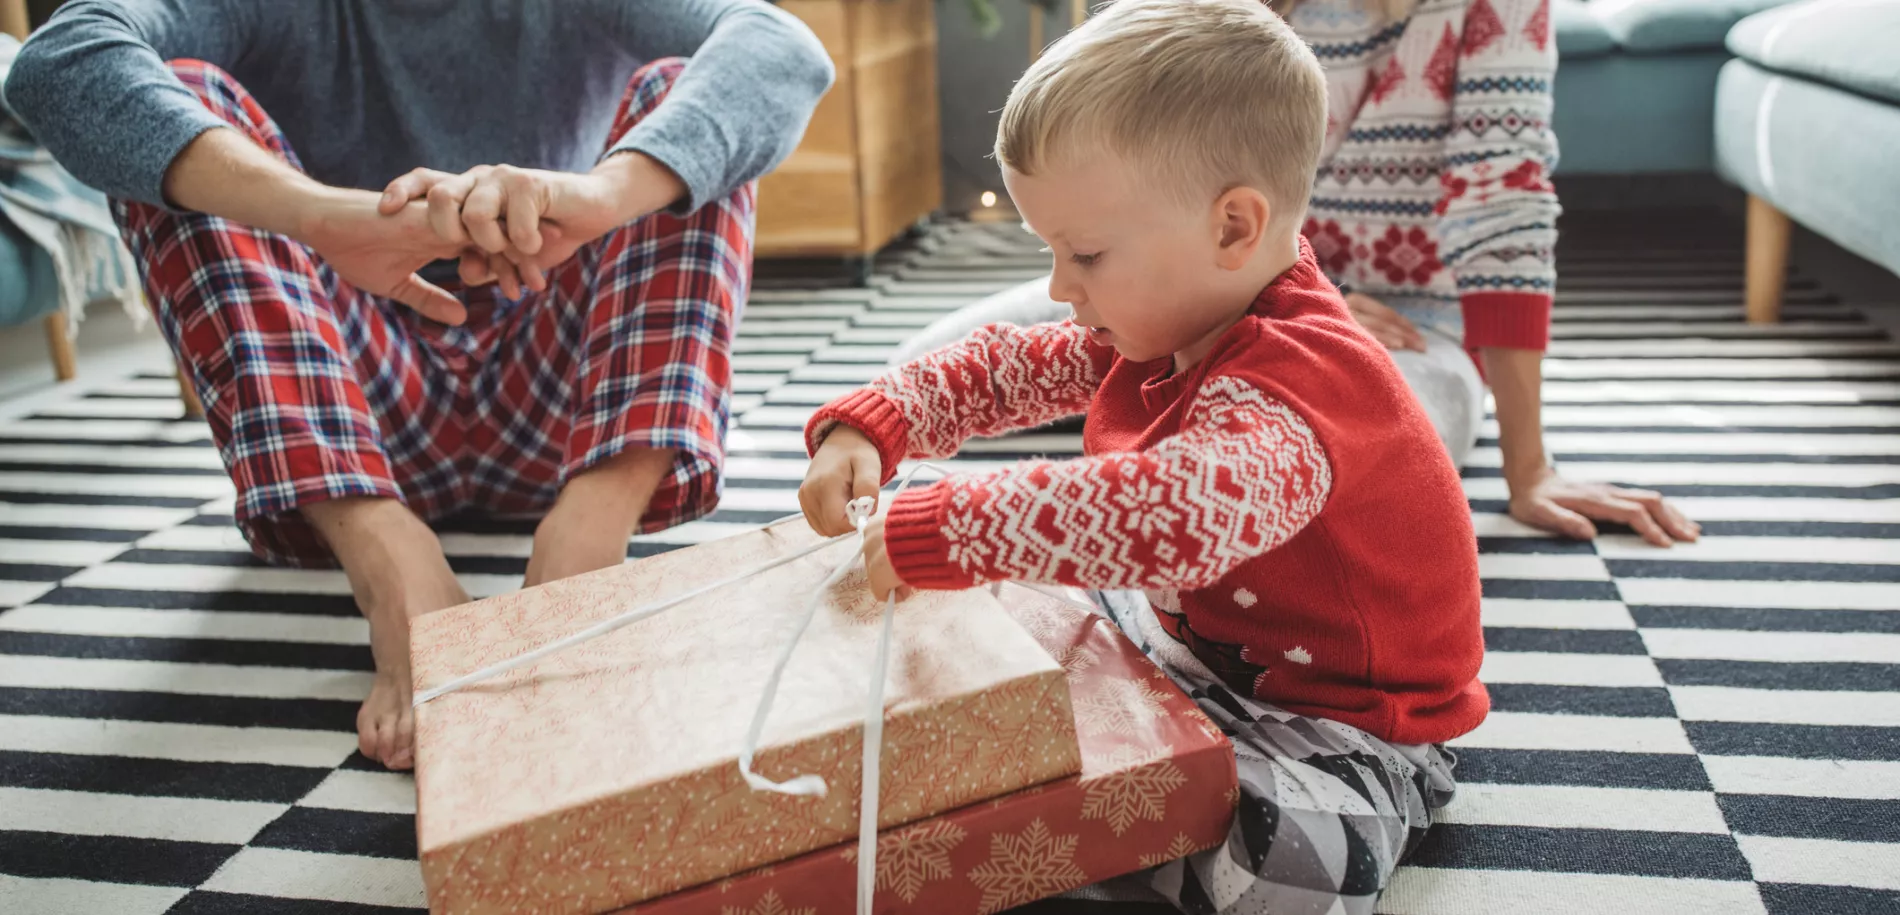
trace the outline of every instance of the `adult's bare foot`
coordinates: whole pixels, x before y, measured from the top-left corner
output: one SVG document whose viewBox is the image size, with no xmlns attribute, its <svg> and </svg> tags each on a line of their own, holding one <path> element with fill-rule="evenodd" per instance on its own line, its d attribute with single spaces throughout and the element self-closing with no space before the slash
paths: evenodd
<svg viewBox="0 0 1900 915">
<path fill-rule="evenodd" d="M 379 655 L 377 669 L 370 693 L 359 709 L 357 720 L 359 747 L 364 756 L 383 763 L 392 770 L 405 770 L 413 767 L 414 716 L 412 706 L 412 690 L 405 632 L 399 647 L 405 656 L 400 664 L 384 664 L 377 649 L 378 643 L 389 644 L 394 638 L 378 638 L 378 627 L 372 624 L 372 651 Z"/>
<path fill-rule="evenodd" d="M 401 503 L 386 499 L 343 499 L 310 504 L 301 510 L 331 546 L 347 572 L 357 603 L 369 622 L 376 673 L 369 696 L 359 710 L 357 722 L 360 749 L 364 755 L 397 770 L 413 768 L 414 721 L 408 635 L 409 618 L 469 601 L 469 596 L 455 579 L 434 533 Z"/>
</svg>

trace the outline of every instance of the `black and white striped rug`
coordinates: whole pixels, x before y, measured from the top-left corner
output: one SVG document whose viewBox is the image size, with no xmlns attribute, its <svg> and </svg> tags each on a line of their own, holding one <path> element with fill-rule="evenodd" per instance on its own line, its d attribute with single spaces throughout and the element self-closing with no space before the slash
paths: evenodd
<svg viewBox="0 0 1900 915">
<path fill-rule="evenodd" d="M 1740 226 L 1711 217 L 1567 222 L 1545 412 L 1550 445 L 1568 474 L 1663 489 L 1705 525 L 1705 542 L 1661 553 L 1614 532 L 1593 545 L 1548 540 L 1507 520 L 1495 441 L 1482 442 L 1464 479 L 1482 541 L 1491 720 L 1459 743 L 1461 795 L 1380 909 L 1392 913 L 1900 913 L 1900 348 L 1811 280 L 1796 280 L 1782 326 L 1758 328 L 1740 322 Z M 355 753 L 354 712 L 371 681 L 366 632 L 341 574 L 265 569 L 251 562 L 231 525 L 231 489 L 201 423 L 183 421 L 170 377 L 141 375 L 0 422 L 0 913 L 138 915 L 256 912 L 387 914 L 421 907 L 410 778 L 380 771 Z M 1045 259 L 1014 225 L 948 224 L 883 259 L 872 289 L 767 271 L 740 327 L 736 413 L 726 498 L 716 516 L 634 543 L 630 556 L 726 535 L 793 512 L 803 462 L 798 429 L 813 407 L 869 379 L 904 337 L 948 310 L 1039 272 Z M 472 594 L 516 587 L 531 545 L 528 525 L 473 522 L 449 527 L 443 540 Z M 973 460 L 1075 450 L 1076 437 L 1046 434 L 973 444 Z"/>
</svg>

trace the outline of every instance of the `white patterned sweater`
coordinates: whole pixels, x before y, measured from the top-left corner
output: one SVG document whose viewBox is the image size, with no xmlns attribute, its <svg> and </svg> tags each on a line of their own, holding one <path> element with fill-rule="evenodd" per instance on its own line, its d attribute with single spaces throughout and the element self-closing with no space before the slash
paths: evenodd
<svg viewBox="0 0 1900 915">
<path fill-rule="evenodd" d="M 1550 128 L 1551 86 L 1556 64 L 1549 0 L 1421 0 L 1409 20 L 1390 24 L 1365 0 L 1301 0 L 1287 19 L 1310 45 L 1327 73 L 1329 124 L 1305 230 L 1327 275 L 1343 289 L 1379 298 L 1417 320 L 1462 335 L 1467 348 L 1497 347 L 1542 350 L 1548 343 L 1558 202 L 1548 176 L 1557 159 L 1557 142 Z"/>
</svg>

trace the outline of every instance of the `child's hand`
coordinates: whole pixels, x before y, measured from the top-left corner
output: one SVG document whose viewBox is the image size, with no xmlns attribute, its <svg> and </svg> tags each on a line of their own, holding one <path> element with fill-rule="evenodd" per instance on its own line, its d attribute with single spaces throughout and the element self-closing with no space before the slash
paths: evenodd
<svg viewBox="0 0 1900 915">
<path fill-rule="evenodd" d="M 819 534 L 829 537 L 851 532 L 853 527 L 846 513 L 846 506 L 852 499 L 869 496 L 876 503 L 882 477 L 881 457 L 876 446 L 865 435 L 850 427 L 839 424 L 825 439 L 814 456 L 798 494 L 802 510 L 810 526 Z"/>
<path fill-rule="evenodd" d="M 906 586 L 892 564 L 886 549 L 884 517 L 878 516 L 868 522 L 865 529 L 863 553 L 867 571 L 869 588 L 881 602 L 895 590 L 898 601 L 909 597 L 913 589 Z"/>
</svg>

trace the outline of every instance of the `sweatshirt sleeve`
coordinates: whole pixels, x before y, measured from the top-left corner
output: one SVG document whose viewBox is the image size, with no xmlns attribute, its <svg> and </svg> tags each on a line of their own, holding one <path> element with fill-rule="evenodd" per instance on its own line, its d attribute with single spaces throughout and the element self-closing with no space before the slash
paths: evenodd
<svg viewBox="0 0 1900 915">
<path fill-rule="evenodd" d="M 807 449 L 813 454 L 837 423 L 859 429 L 878 446 L 883 463 L 885 482 L 896 474 L 899 462 L 907 458 L 935 458 L 955 454 L 966 439 L 1033 427 L 1084 412 L 1114 359 L 1114 349 L 1089 342 L 1085 328 L 1066 322 L 1026 326 L 989 324 L 957 342 L 890 371 L 863 388 L 820 409 L 806 425 Z"/>
<path fill-rule="evenodd" d="M 1548 175 L 1557 162 L 1557 140 L 1551 128 L 1552 84 L 1558 55 L 1551 32 L 1550 0 L 1472 0 L 1466 11 L 1452 96 L 1452 117 L 1439 213 L 1444 259 L 1456 278 L 1464 319 L 1467 348 L 1493 347 L 1542 350 L 1547 347 L 1555 277 L 1554 251 L 1559 203 Z"/>
<path fill-rule="evenodd" d="M 650 156 L 676 173 L 688 188 L 688 197 L 675 209 L 687 213 L 766 174 L 794 152 L 818 102 L 836 78 L 831 60 L 816 36 L 798 18 L 760 0 L 674 0 L 668 3 L 630 3 L 618 0 L 602 23 L 618 31 L 630 52 L 643 61 L 676 56 L 690 60 L 662 103 L 607 151 L 606 155 L 635 150 Z"/>
<path fill-rule="evenodd" d="M 914 588 L 953 589 L 1004 579 L 1092 588 L 1199 588 L 1209 586 L 1241 564 L 1286 542 L 1317 517 L 1331 493 L 1332 465 L 1312 429 L 1294 410 L 1239 377 L 1219 376 L 1204 383 L 1179 433 L 1142 452 L 1106 454 L 1066 461 L 1028 463 L 989 473 L 960 475 L 899 495 L 888 512 L 885 531 L 888 552 L 898 574 Z"/>
<path fill-rule="evenodd" d="M 259 25 L 257 3 L 225 0 L 74 0 L 63 5 L 22 47 L 4 86 L 6 102 L 45 148 L 76 178 L 110 196 L 164 207 L 162 181 L 174 158 L 200 133 L 224 125 L 169 70 L 168 59 L 200 59 L 227 69 L 250 46 Z"/>
</svg>

